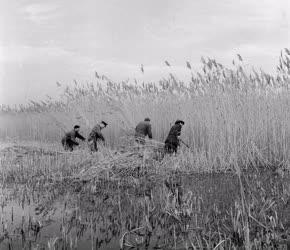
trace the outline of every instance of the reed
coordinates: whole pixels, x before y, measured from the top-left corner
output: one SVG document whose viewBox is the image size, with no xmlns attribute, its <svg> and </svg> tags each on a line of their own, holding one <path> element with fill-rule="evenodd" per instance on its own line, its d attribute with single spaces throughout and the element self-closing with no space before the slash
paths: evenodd
<svg viewBox="0 0 290 250">
<path fill-rule="evenodd" d="M 93 126 L 102 119 L 107 121 L 109 125 L 104 132 L 108 143 L 113 148 L 123 143 L 125 136 L 132 133 L 137 122 L 149 116 L 152 121 L 154 139 L 163 142 L 173 122 L 177 119 L 185 119 L 185 126 L 182 132 L 182 139 L 190 145 L 194 156 L 192 165 L 202 166 L 206 169 L 219 170 L 226 169 L 237 163 L 239 167 L 267 165 L 275 166 L 280 165 L 288 167 L 289 163 L 289 146 L 288 139 L 290 135 L 290 110 L 289 99 L 290 59 L 289 50 L 285 49 L 280 57 L 276 75 L 270 75 L 262 71 L 247 70 L 240 55 L 234 63 L 233 68 L 227 68 L 212 59 L 202 59 L 203 66 L 200 72 L 192 73 L 192 78 L 190 82 L 184 83 L 175 78 L 172 74 L 158 83 L 134 83 L 126 82 L 116 83 L 104 76 L 96 75 L 96 82 L 86 85 L 75 82 L 74 87 L 66 87 L 60 101 L 55 101 L 51 98 L 38 102 L 33 101 L 29 104 L 14 108 L 3 106 L 0 117 L 0 138 L 8 140 L 26 140 L 48 142 L 59 142 L 64 132 L 71 129 L 74 124 L 80 124 L 82 132 L 86 137 Z M 192 71 L 191 65 L 187 62 L 187 69 Z"/>
</svg>

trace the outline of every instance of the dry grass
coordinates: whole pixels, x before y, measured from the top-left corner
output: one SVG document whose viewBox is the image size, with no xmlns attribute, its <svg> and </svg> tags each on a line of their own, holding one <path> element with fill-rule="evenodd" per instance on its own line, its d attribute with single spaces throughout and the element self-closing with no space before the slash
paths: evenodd
<svg viewBox="0 0 290 250">
<path fill-rule="evenodd" d="M 33 102 L 29 105 L 19 107 L 18 111 L 2 106 L 0 133 L 1 139 L 33 140 L 47 142 L 59 142 L 62 135 L 75 124 L 80 124 L 82 132 L 86 137 L 94 124 L 103 119 L 109 122 L 109 126 L 104 132 L 109 145 L 113 147 L 119 145 L 127 134 L 131 134 L 136 123 L 147 116 L 151 117 L 154 137 L 158 141 L 164 141 L 170 127 L 177 118 L 185 120 L 186 124 L 182 133 L 182 139 L 190 145 L 194 154 L 195 163 L 208 169 L 226 169 L 235 165 L 241 166 L 258 165 L 282 165 L 289 167 L 290 110 L 288 85 L 289 81 L 289 67 L 290 57 L 287 50 L 281 55 L 279 70 L 275 77 L 262 72 L 258 73 L 254 71 L 246 73 L 241 60 L 235 63 L 235 69 L 227 69 L 212 59 L 204 60 L 203 71 L 192 76 L 192 81 L 188 83 L 181 83 L 171 75 L 169 79 L 163 80 L 158 84 L 144 84 L 114 83 L 104 77 L 98 79 L 95 84 L 85 86 L 77 83 L 74 88 L 66 88 L 62 102 L 55 102 L 48 100 L 39 103 Z"/>
<path fill-rule="evenodd" d="M 290 97 L 288 87 L 290 80 L 290 51 L 286 50 L 281 55 L 277 76 L 271 76 L 263 72 L 245 72 L 241 56 L 233 69 L 228 69 L 210 59 L 203 61 L 202 73 L 197 73 L 187 85 L 172 77 L 157 84 L 131 85 L 127 83 L 113 83 L 102 75 L 94 85 L 83 86 L 76 83 L 74 89 L 66 88 L 62 102 L 48 100 L 13 109 L 3 106 L 0 118 L 0 136 L 7 141 L 15 141 L 18 145 L 1 151 L 0 179 L 2 191 L 1 202 L 2 210 L 13 199 L 23 206 L 32 199 L 36 204 L 43 203 L 35 208 L 45 214 L 53 208 L 58 197 L 64 198 L 65 202 L 61 217 L 61 234 L 49 239 L 49 248 L 54 249 L 56 245 L 70 249 L 76 248 L 81 235 L 86 232 L 91 241 L 91 249 L 94 249 L 95 237 L 110 230 L 112 237 L 119 237 L 122 248 L 135 247 L 153 242 L 162 249 L 285 249 L 289 244 L 289 182 Z M 108 145 L 95 154 L 90 154 L 84 143 L 72 153 L 63 152 L 59 141 L 64 132 L 77 123 L 81 125 L 83 134 L 87 135 L 95 123 L 102 119 L 108 121 L 110 126 L 105 131 Z M 191 148 L 182 148 L 177 156 L 169 157 L 158 153 L 171 125 L 177 119 L 184 119 L 186 124 L 182 132 L 182 138 Z M 135 124 L 148 115 L 152 120 L 154 139 L 142 151 L 135 148 L 131 138 Z M 39 231 L 43 222 L 35 221 L 28 215 L 28 234 L 32 228 Z M 0 244 L 12 234 L 5 226 L 0 239 Z M 36 145 L 19 145 L 20 140 L 38 141 Z M 68 200 L 75 206 L 71 217 L 67 211 Z M 12 190 L 13 198 L 5 190 Z M 72 227 L 77 231 L 76 235 L 71 233 Z M 22 216 L 22 229 L 26 223 Z M 183 175 L 190 177 L 188 183 Z M 103 227 L 97 232 L 98 224 Z"/>
<path fill-rule="evenodd" d="M 80 247 L 87 249 L 98 249 L 95 244 L 101 244 L 103 249 L 107 249 L 107 243 L 119 241 L 123 249 L 147 245 L 161 249 L 245 249 L 285 249 L 290 241 L 290 218 L 288 213 L 290 201 L 289 173 L 274 173 L 268 170 L 245 172 L 239 176 L 235 173 L 206 173 L 198 168 L 194 173 L 184 157 L 190 153 L 185 153 L 172 157 L 166 157 L 161 161 L 157 161 L 134 149 L 122 153 L 103 148 L 102 152 L 92 155 L 84 150 L 68 153 L 60 151 L 57 147 L 31 144 L 32 145 L 10 146 L 1 151 L 1 167 L 0 177 L 1 189 L 0 202 L 2 210 L 7 212 L 0 219 L 4 226 L 0 234 L 4 237 L 0 247 L 19 249 L 25 245 L 28 249 L 40 249 L 44 246 L 55 246 L 55 249 L 76 249 Z M 22 243 L 19 239 L 24 236 Z M 9 216 L 5 216 L 10 209 Z"/>
</svg>

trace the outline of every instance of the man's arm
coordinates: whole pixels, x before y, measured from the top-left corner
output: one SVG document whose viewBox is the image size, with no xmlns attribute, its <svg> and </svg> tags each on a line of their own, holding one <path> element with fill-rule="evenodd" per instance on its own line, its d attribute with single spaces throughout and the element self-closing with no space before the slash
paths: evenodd
<svg viewBox="0 0 290 250">
<path fill-rule="evenodd" d="M 97 136 L 97 139 L 103 140 L 101 141 L 105 142 L 105 138 L 104 137 L 102 134 L 102 133 L 99 132 L 99 134 L 98 132 L 96 138 Z"/>
<path fill-rule="evenodd" d="M 72 143 L 77 146 L 79 145 L 79 143 L 73 140 L 71 140 Z"/>
<path fill-rule="evenodd" d="M 74 136 L 71 135 L 73 134 L 68 134 L 67 137 L 66 141 L 67 141 L 73 144 L 73 145 L 77 145 L 76 146 L 80 144 L 75 140 Z"/>
<path fill-rule="evenodd" d="M 147 133 L 149 138 L 152 139 L 152 131 L 151 124 L 149 124 L 147 128 Z"/>
<path fill-rule="evenodd" d="M 179 137 L 181 134 L 181 128 L 182 128 L 180 125 L 176 127 L 177 142 L 177 145 L 180 146 L 180 141 Z"/>
<path fill-rule="evenodd" d="M 86 139 L 84 137 L 77 132 L 75 133 L 75 137 L 76 137 L 84 141 Z"/>
<path fill-rule="evenodd" d="M 181 134 L 181 129 L 182 127 L 180 125 L 176 127 L 176 132 L 177 136 L 180 136 Z"/>
</svg>

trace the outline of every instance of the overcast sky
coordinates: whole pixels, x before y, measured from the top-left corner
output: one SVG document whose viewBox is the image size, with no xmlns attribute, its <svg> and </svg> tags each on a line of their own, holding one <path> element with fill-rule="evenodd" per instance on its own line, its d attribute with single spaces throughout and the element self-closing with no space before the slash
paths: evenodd
<svg viewBox="0 0 290 250">
<path fill-rule="evenodd" d="M 201 56 L 215 57 L 220 63 L 229 64 L 237 53 L 241 54 L 246 62 L 257 67 L 261 67 L 267 71 L 273 72 L 278 59 L 280 50 L 290 45 L 290 5 L 287 0 L 151 0 L 48 0 L 0 0 L 0 103 L 12 104 L 17 103 L 24 103 L 29 99 L 37 99 L 47 94 L 56 95 L 56 81 L 65 84 L 69 84 L 75 79 L 81 82 L 93 81 L 95 69 L 99 74 L 105 74 L 115 80 L 124 80 L 129 77 L 144 80 L 156 80 L 169 73 L 164 65 L 165 59 L 175 66 L 171 69 L 181 78 L 186 78 L 189 73 L 185 66 L 186 60 L 197 66 Z M 145 75 L 140 72 L 140 64 L 144 65 Z"/>
</svg>

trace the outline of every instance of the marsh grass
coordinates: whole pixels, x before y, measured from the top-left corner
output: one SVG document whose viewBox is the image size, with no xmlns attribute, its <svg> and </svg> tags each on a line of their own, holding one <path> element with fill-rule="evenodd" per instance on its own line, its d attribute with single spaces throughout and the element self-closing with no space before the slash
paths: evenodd
<svg viewBox="0 0 290 250">
<path fill-rule="evenodd" d="M 40 141 L 45 142 L 59 142 L 64 132 L 70 130 L 74 124 L 80 124 L 82 132 L 86 137 L 93 126 L 100 120 L 106 120 L 110 124 L 104 132 L 109 146 L 114 147 L 120 144 L 126 135 L 131 134 L 137 122 L 149 116 L 152 121 L 154 139 L 163 142 L 170 128 L 176 119 L 183 119 L 186 123 L 182 133 L 182 139 L 191 146 L 196 164 L 207 169 L 217 170 L 229 168 L 237 164 L 240 168 L 255 165 L 289 166 L 289 133 L 290 129 L 289 90 L 289 50 L 285 49 L 280 57 L 276 75 L 270 75 L 262 71 L 250 70 L 246 69 L 240 55 L 235 62 L 232 69 L 227 68 L 212 59 L 202 59 L 203 66 L 201 72 L 193 73 L 191 81 L 186 83 L 181 82 L 172 75 L 158 83 L 134 83 L 126 82 L 116 83 L 103 76 L 98 76 L 95 83 L 83 85 L 75 81 L 74 87 L 65 88 L 61 101 L 54 101 L 50 98 L 41 102 L 32 101 L 29 105 L 20 105 L 16 110 L 2 105 L 0 120 L 0 137 L 6 140 L 10 139 Z"/>
<path fill-rule="evenodd" d="M 128 165 L 121 163 L 119 154 L 115 164 L 109 164 L 109 155 L 114 156 L 115 152 L 104 151 L 94 155 L 83 152 L 63 153 L 52 147 L 43 148 L 31 146 L 11 146 L 1 152 L 2 225 L 6 225 L 0 235 L 4 237 L 1 247 L 13 247 L 17 249 L 24 246 L 28 249 L 76 249 L 99 249 L 116 248 L 151 249 L 155 247 L 162 249 L 245 249 L 285 249 L 289 243 L 290 218 L 288 214 L 290 195 L 290 175 L 286 172 L 274 172 L 266 168 L 243 171 L 239 177 L 235 171 L 227 172 L 197 171 L 189 171 L 190 167 L 184 163 L 186 152 L 173 157 L 166 157 L 157 164 L 151 161 L 142 162 L 140 170 L 137 165 Z M 107 158 L 107 164 L 102 168 L 96 166 Z M 127 153 L 123 154 L 133 162 L 135 158 Z M 91 171 L 88 178 L 83 169 Z"/>
<path fill-rule="evenodd" d="M 243 59 L 239 56 L 232 69 L 228 69 L 211 59 L 202 59 L 203 64 L 202 71 L 192 76 L 191 83 L 182 83 L 172 75 L 156 84 L 144 84 L 114 83 L 104 76 L 97 76 L 97 83 L 85 86 L 75 82 L 75 88 L 65 88 L 62 102 L 51 99 L 12 109 L 3 105 L 0 120 L 0 137 L 14 144 L 1 150 L 1 225 L 0 244 L 10 250 L 15 245 L 29 249 L 76 249 L 80 246 L 85 249 L 106 249 L 110 247 L 126 249 L 150 248 L 169 249 L 285 249 L 289 248 L 290 232 L 289 202 L 290 198 L 289 175 L 289 96 L 290 52 L 286 48 L 280 57 L 277 75 L 273 76 L 255 70 L 248 72 L 243 68 Z M 83 134 L 87 135 L 95 123 L 100 120 L 106 120 L 111 125 L 104 131 L 108 144 L 95 154 L 89 153 L 84 143 L 77 150 L 71 153 L 62 151 L 59 141 L 64 132 L 77 123 L 81 125 Z M 182 138 L 191 148 L 181 148 L 176 156 L 164 156 L 160 150 L 170 126 L 177 118 L 185 120 L 186 124 L 182 132 Z M 132 135 L 136 123 L 147 116 L 152 119 L 154 140 L 141 150 L 134 147 Z M 48 236 L 48 240 L 41 237 L 40 232 Z M 28 139 L 38 143 L 27 143 Z M 19 141 L 26 141 L 22 146 Z"/>
</svg>

